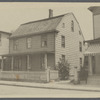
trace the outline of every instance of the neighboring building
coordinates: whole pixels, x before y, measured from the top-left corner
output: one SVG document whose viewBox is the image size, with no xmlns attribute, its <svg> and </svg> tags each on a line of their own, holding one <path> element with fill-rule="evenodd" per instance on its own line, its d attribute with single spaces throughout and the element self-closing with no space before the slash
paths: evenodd
<svg viewBox="0 0 100 100">
<path fill-rule="evenodd" d="M 3 71 L 1 77 L 2 78 L 9 79 L 13 79 L 18 78 L 23 80 L 27 80 L 46 81 L 56 79 L 58 78 L 58 72 L 59 71 L 55 70 L 55 67 L 58 63 L 60 58 L 68 60 L 68 61 L 70 64 L 71 69 L 70 72 L 70 76 L 74 77 L 74 67 L 77 67 L 79 71 L 80 69 L 83 65 L 84 59 L 83 54 L 85 49 L 84 42 L 84 38 L 78 22 L 75 17 L 73 13 L 69 13 L 62 15 L 54 17 L 52 15 L 53 13 L 51 9 L 50 11 L 49 18 L 36 21 L 30 22 L 20 25 L 18 29 L 14 32 L 10 38 L 10 53 L 7 55 L 3 55 L 3 57 L 7 57 L 11 59 L 7 60 L 5 65 L 4 67 L 3 65 Z M 48 76 L 47 72 L 47 69 L 50 68 L 50 72 Z M 7 62 L 11 62 L 8 67 L 8 63 Z"/>
<path fill-rule="evenodd" d="M 6 54 L 9 54 L 9 36 L 10 38 L 11 33 L 6 32 L 2 31 L 0 31 L 0 54 L 1 55 Z M 0 57 L 0 71 L 1 69 L 1 58 L 2 60 L 1 56 Z"/>
<path fill-rule="evenodd" d="M 95 39 L 87 41 L 86 42 L 88 43 L 88 47 L 85 53 L 85 55 L 86 61 L 85 59 L 86 63 L 85 66 L 89 67 L 88 68 L 89 75 L 88 79 L 88 83 L 93 84 L 100 84 L 100 7 L 92 6 L 94 7 L 90 7 L 89 9 L 93 14 L 93 31 L 94 37 L 93 38 Z"/>
</svg>

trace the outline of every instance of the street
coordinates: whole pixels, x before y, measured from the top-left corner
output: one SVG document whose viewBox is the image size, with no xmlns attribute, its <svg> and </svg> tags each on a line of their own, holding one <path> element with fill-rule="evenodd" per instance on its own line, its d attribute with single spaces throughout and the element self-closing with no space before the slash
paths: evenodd
<svg viewBox="0 0 100 100">
<path fill-rule="evenodd" d="M 23 87 L 11 86 L 4 85 L 0 85 L 0 97 L 5 97 L 3 98 L 12 97 L 30 97 L 34 98 L 35 97 L 40 97 L 38 98 L 43 97 L 58 97 L 56 98 L 61 97 L 65 97 L 63 98 L 67 97 L 65 98 L 69 97 L 73 98 L 74 97 L 82 97 L 80 98 L 85 97 L 83 98 L 87 97 L 91 97 L 89 98 L 96 97 L 100 97 L 100 92 L 96 92 L 86 91 L 82 91 L 68 90 L 64 90 L 50 89 L 36 88 Z"/>
</svg>

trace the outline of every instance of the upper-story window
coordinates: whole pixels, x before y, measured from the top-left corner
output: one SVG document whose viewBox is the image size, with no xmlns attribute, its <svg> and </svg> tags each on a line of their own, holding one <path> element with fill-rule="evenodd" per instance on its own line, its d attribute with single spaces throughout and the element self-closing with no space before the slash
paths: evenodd
<svg viewBox="0 0 100 100">
<path fill-rule="evenodd" d="M 79 51 L 82 52 L 82 42 L 79 42 Z"/>
<path fill-rule="evenodd" d="M 82 58 L 80 58 L 80 68 L 82 68 Z"/>
<path fill-rule="evenodd" d="M 32 46 L 32 39 L 33 38 L 29 37 L 27 39 L 27 48 L 31 48 Z"/>
<path fill-rule="evenodd" d="M 15 51 L 16 50 L 18 49 L 18 40 L 14 40 L 13 44 L 14 42 L 14 46 L 13 46 Z"/>
<path fill-rule="evenodd" d="M 62 55 L 62 60 L 65 61 L 65 55 Z"/>
<path fill-rule="evenodd" d="M 81 31 L 79 29 L 79 35 L 81 35 Z"/>
<path fill-rule="evenodd" d="M 74 32 L 74 21 L 72 19 L 71 24 L 71 31 Z"/>
<path fill-rule="evenodd" d="M 47 35 L 45 34 L 41 36 L 41 46 L 43 47 L 47 47 Z"/>
<path fill-rule="evenodd" d="M 61 36 L 61 47 L 65 48 L 65 36 Z"/>
<path fill-rule="evenodd" d="M 65 28 L 65 23 L 62 23 L 62 28 Z"/>
</svg>

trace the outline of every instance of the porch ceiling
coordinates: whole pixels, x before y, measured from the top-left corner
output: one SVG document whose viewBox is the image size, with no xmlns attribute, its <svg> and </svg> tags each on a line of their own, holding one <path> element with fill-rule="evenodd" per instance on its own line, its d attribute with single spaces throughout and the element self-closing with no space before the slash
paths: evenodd
<svg viewBox="0 0 100 100">
<path fill-rule="evenodd" d="M 100 44 L 99 43 L 97 44 L 93 44 L 89 46 L 84 54 L 85 55 L 93 55 L 100 54 Z"/>
<path fill-rule="evenodd" d="M 0 55 L 1 56 L 5 57 L 9 56 L 13 56 L 26 55 L 39 54 L 52 53 L 54 53 L 54 51 L 39 51 L 35 52 L 27 52 L 19 53 L 7 54 Z"/>
</svg>

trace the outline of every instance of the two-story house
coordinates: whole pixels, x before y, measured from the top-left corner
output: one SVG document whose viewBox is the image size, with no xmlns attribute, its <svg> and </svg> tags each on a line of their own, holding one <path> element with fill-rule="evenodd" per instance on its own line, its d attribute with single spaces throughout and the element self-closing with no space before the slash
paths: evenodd
<svg viewBox="0 0 100 100">
<path fill-rule="evenodd" d="M 52 14 L 52 10 L 50 10 L 50 17 L 48 18 L 36 21 L 29 22 L 27 23 L 21 24 L 11 36 L 9 42 L 10 40 L 10 53 L 6 55 L 2 55 L 2 56 L 3 57 L 1 58 L 7 57 L 4 65 L 3 58 L 2 61 L 2 70 L 3 70 L 0 76 L 1 76 L 2 79 L 17 79 L 15 78 L 22 80 L 42 81 L 48 81 L 58 79 L 58 72 L 59 71 L 55 70 L 55 67 L 58 63 L 60 58 L 67 59 L 70 64 L 70 77 L 74 77 L 74 67 L 77 67 L 79 71 L 80 69 L 83 65 L 83 61 L 84 59 L 83 55 L 84 51 L 84 38 L 78 22 L 75 17 L 73 13 L 69 13 L 62 15 L 53 17 Z M 48 70 L 49 72 L 50 73 L 48 75 Z M 49 67 L 50 71 L 49 70 L 48 69 Z"/>
<path fill-rule="evenodd" d="M 9 38 L 11 34 L 12 33 L 1 31 L 0 32 L 0 55 L 6 54 L 9 54 Z M 0 56 L 0 71 L 1 69 L 1 61 L 2 57 Z"/>
<path fill-rule="evenodd" d="M 91 40 L 85 41 L 88 43 L 88 47 L 85 53 L 85 58 L 86 58 L 85 62 L 86 60 L 86 65 L 84 66 L 87 66 L 89 75 L 88 80 L 88 84 L 100 84 L 100 7 L 96 6 L 93 6 L 88 8 L 90 12 L 91 10 L 93 17 L 93 40 Z"/>
</svg>

